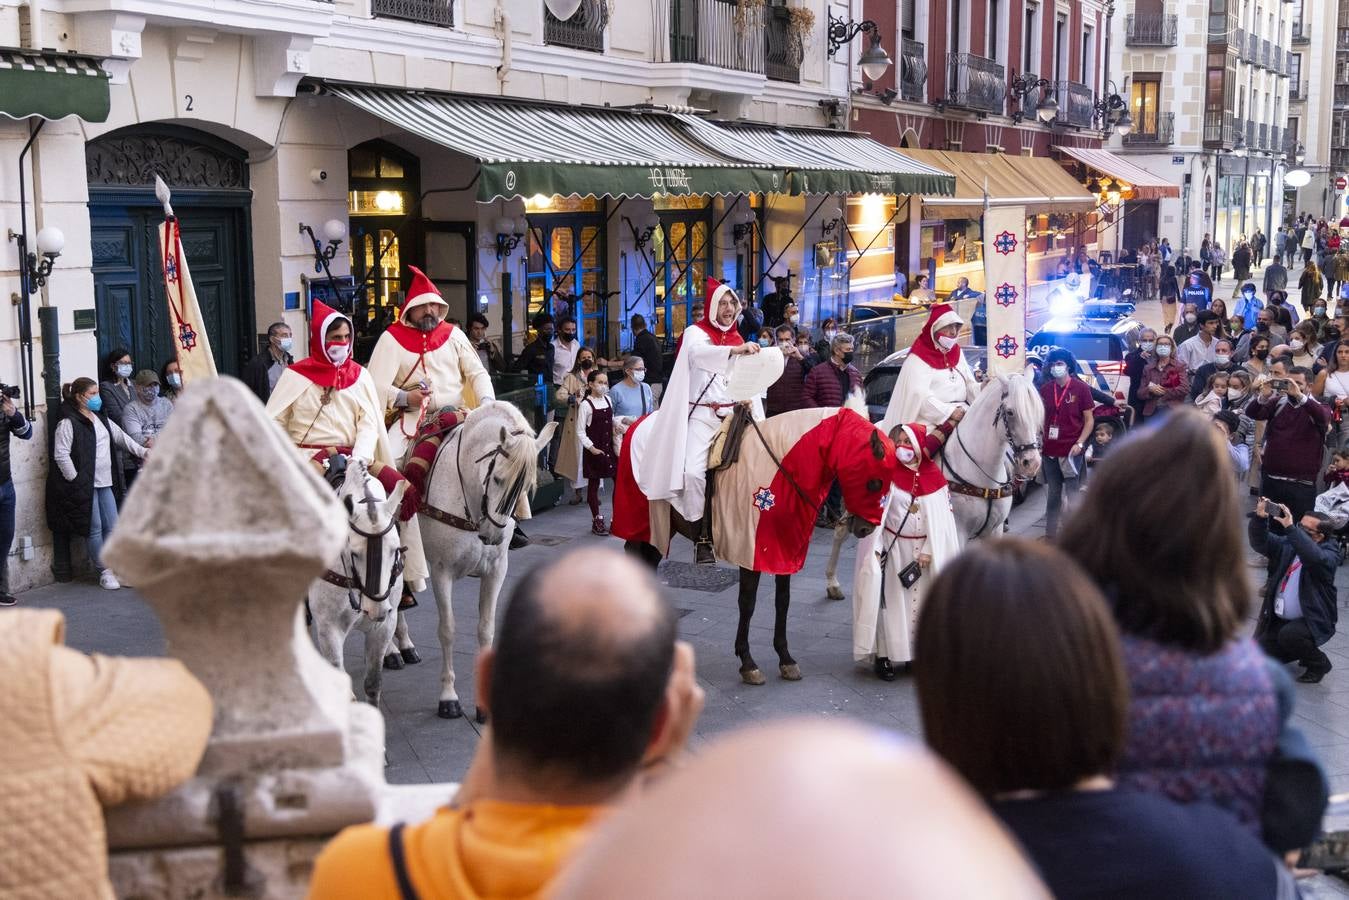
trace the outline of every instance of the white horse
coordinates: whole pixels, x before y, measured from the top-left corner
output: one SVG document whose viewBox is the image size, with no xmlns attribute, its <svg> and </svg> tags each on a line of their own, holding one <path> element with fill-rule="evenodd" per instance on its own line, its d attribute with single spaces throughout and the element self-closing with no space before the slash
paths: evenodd
<svg viewBox="0 0 1349 900">
<path fill-rule="evenodd" d="M 382 657 L 395 629 L 394 605 L 402 592 L 402 556 L 396 524 L 405 485 L 400 483 L 389 498 L 361 460 L 351 460 L 338 496 L 349 516 L 349 542 L 332 568 L 309 586 L 307 604 L 316 625 L 318 651 L 335 666 L 342 669 L 344 641 L 354 627 L 364 635 L 365 670 L 363 684 L 367 702 L 378 706 L 382 681 Z"/>
<path fill-rule="evenodd" d="M 973 539 L 1001 534 L 1012 507 L 1013 479 L 1034 477 L 1041 464 L 1040 448 L 1044 419 L 1043 403 L 1029 373 L 1016 373 L 989 379 L 943 447 L 940 466 L 948 481 L 957 530 L 964 545 Z M 828 598 L 843 599 L 844 593 L 837 579 L 838 561 L 847 530 L 843 522 L 836 529 L 826 572 Z"/>
<path fill-rule="evenodd" d="M 550 423 L 537 435 L 517 408 L 503 401 L 489 401 L 477 408 L 444 441 L 428 477 L 426 495 L 422 498 L 419 523 L 439 617 L 438 634 L 442 651 L 441 689 L 437 713 L 441 718 L 458 718 L 464 713 L 454 686 L 453 649 L 455 626 L 452 598 L 453 580 L 467 576 L 479 577 L 477 645 L 480 650 L 493 644 L 498 597 L 507 573 L 508 547 L 516 526 L 512 514 L 518 503 L 536 487 L 538 454 L 550 440 L 557 423 Z M 404 660 L 416 654 L 400 612 L 394 641 Z M 480 709 L 477 720 L 485 720 Z"/>
</svg>

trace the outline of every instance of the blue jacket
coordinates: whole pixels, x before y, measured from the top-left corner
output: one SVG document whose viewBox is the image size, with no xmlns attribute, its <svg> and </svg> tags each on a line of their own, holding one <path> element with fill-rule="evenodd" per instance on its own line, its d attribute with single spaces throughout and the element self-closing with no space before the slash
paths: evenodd
<svg viewBox="0 0 1349 900">
<path fill-rule="evenodd" d="M 1334 634 L 1337 621 L 1337 599 L 1334 579 L 1343 553 L 1337 541 L 1329 538 L 1318 544 L 1300 528 L 1295 525 L 1286 536 L 1269 532 L 1268 520 L 1252 515 L 1248 527 L 1250 544 L 1256 552 L 1267 556 L 1269 577 L 1255 633 L 1258 638 L 1269 628 L 1280 583 L 1295 557 L 1302 560 L 1302 572 L 1299 584 L 1299 597 L 1305 622 L 1318 645 L 1325 644 Z"/>
</svg>

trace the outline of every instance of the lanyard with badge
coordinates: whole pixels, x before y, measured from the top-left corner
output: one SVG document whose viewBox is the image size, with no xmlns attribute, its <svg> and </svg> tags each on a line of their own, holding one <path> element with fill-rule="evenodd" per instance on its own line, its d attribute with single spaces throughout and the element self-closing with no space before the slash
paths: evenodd
<svg viewBox="0 0 1349 900">
<path fill-rule="evenodd" d="M 1062 393 L 1060 393 L 1056 384 L 1052 386 L 1054 397 L 1053 424 L 1049 425 L 1047 436 L 1050 441 L 1058 440 L 1060 436 L 1060 429 L 1057 423 L 1059 412 L 1064 400 L 1070 396 L 1072 387 L 1071 380 L 1069 384 L 1065 385 Z"/>
</svg>

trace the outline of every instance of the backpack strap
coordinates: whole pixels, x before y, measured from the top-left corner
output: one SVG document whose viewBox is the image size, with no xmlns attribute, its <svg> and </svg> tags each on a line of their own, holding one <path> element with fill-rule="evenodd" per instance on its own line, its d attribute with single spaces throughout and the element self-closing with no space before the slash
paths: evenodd
<svg viewBox="0 0 1349 900">
<path fill-rule="evenodd" d="M 398 823 L 391 828 L 389 834 L 389 851 L 400 895 L 403 900 L 418 900 L 418 895 L 411 881 L 407 867 L 402 832 L 404 827 L 404 823 Z"/>
</svg>

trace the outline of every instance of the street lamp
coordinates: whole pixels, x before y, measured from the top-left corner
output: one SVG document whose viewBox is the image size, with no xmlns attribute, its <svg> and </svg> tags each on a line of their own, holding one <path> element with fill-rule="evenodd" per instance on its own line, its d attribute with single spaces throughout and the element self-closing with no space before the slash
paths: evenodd
<svg viewBox="0 0 1349 900">
<path fill-rule="evenodd" d="M 830 202 L 820 213 L 822 224 L 822 238 L 831 235 L 838 227 L 843 217 L 843 211 L 836 200 Z"/>
<path fill-rule="evenodd" d="M 1093 119 L 1101 121 L 1103 130 L 1108 131 L 1112 129 L 1123 138 L 1133 131 L 1133 123 L 1128 111 L 1127 103 L 1120 94 L 1115 84 L 1107 81 L 1106 89 L 1109 93 L 1093 102 Z"/>
<path fill-rule="evenodd" d="M 334 259 L 341 244 L 347 236 L 347 227 L 345 223 L 337 219 L 329 219 L 324 223 L 323 228 L 324 237 L 327 242 L 326 247 L 314 233 L 312 227 L 302 223 L 298 224 L 300 233 L 307 235 L 313 246 L 313 251 L 315 258 L 315 272 L 321 272 L 326 268 L 325 263 Z"/>
<path fill-rule="evenodd" d="M 582 0 L 545 0 L 545 5 L 552 16 L 560 21 L 566 21 L 572 18 L 581 6 Z"/>
<path fill-rule="evenodd" d="M 28 251 L 24 234 L 9 230 L 8 234 L 9 240 L 18 242 L 21 261 L 26 277 L 24 281 L 28 295 L 35 294 L 46 282 L 53 269 L 55 259 L 60 256 L 64 248 L 65 239 L 62 231 L 54 226 L 48 226 L 41 229 L 36 236 L 36 253 Z"/>
<path fill-rule="evenodd" d="M 1036 117 L 1043 124 L 1047 125 L 1057 118 L 1058 104 L 1048 89 L 1052 87 L 1052 82 L 1044 78 L 1038 78 L 1024 74 L 1013 77 L 1009 85 L 1009 94 L 1018 102 L 1018 109 L 1013 115 L 1014 123 L 1019 124 L 1025 116 L 1025 105 L 1030 94 L 1037 89 L 1041 90 L 1041 98 L 1035 108 Z"/>
<path fill-rule="evenodd" d="M 528 226 L 527 221 L 522 217 L 518 219 L 508 216 L 504 216 L 497 219 L 495 223 L 496 237 L 496 256 L 498 260 L 508 257 L 520 243 Z"/>
<path fill-rule="evenodd" d="M 839 49 L 850 42 L 860 33 L 868 36 L 867 46 L 859 58 L 859 64 L 863 74 L 869 81 L 876 82 L 888 71 L 893 61 L 881 45 L 881 37 L 879 28 L 873 20 L 846 20 L 831 13 L 827 30 L 828 44 L 828 57 L 833 58 Z"/>
</svg>

